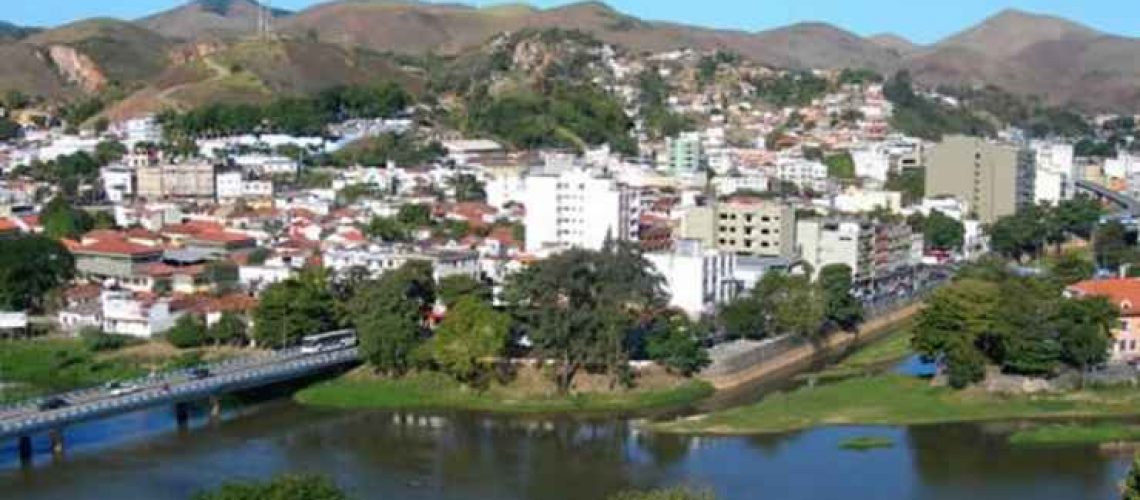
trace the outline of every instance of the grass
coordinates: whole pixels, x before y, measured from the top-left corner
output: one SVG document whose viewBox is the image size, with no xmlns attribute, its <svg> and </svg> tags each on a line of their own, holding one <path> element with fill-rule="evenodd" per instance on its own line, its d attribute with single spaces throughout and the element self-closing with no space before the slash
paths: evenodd
<svg viewBox="0 0 1140 500">
<path fill-rule="evenodd" d="M 0 343 L 0 381 L 23 384 L 42 391 L 59 391 L 100 384 L 109 381 L 137 377 L 145 374 L 145 368 L 129 359 L 109 359 L 90 352 L 79 339 L 46 339 L 34 340 L 7 341 Z"/>
<path fill-rule="evenodd" d="M 344 378 L 322 383 L 300 391 L 294 398 L 301 403 L 309 405 L 342 408 L 393 409 L 405 410 L 420 409 L 455 409 L 505 413 L 534 414 L 567 413 L 617 413 L 676 407 L 694 402 L 712 394 L 713 388 L 705 382 L 685 381 L 672 388 L 605 393 L 583 393 L 567 396 L 530 394 L 513 390 L 511 386 L 494 386 L 484 391 L 478 391 L 464 387 L 446 375 L 430 372 L 409 375 L 399 379 L 380 379 L 364 380 Z"/>
<path fill-rule="evenodd" d="M 878 436 L 860 436 L 840 442 L 839 448 L 844 450 L 857 451 L 867 451 L 875 449 L 892 448 L 895 442 L 890 438 Z"/>
<path fill-rule="evenodd" d="M 1089 425 L 1069 424 L 1062 424 L 1041 426 L 1015 432 L 1008 438 L 1011 444 L 1019 446 L 1056 446 L 1090 444 L 1096 444 L 1140 441 L 1140 427 L 1118 424 L 1105 423 Z"/>
<path fill-rule="evenodd" d="M 749 434 L 778 433 L 825 425 L 906 425 L 993 420 L 1069 417 L 1123 416 L 1140 414 L 1140 392 L 1124 388 L 1096 389 L 1063 394 L 1024 396 L 1006 396 L 989 394 L 977 389 L 957 391 L 944 387 L 932 387 L 927 381 L 903 375 L 885 374 L 851 379 L 811 388 L 806 387 L 785 393 L 776 393 L 755 404 L 676 421 L 651 424 L 654 429 L 666 432 L 708 434 Z"/>
<path fill-rule="evenodd" d="M 910 346 L 911 332 L 908 323 L 896 328 L 885 336 L 870 343 L 858 349 L 835 364 L 819 372 L 802 374 L 795 376 L 800 380 L 813 380 L 818 383 L 832 382 L 845 379 L 869 375 L 884 365 L 906 358 L 913 352 Z"/>
</svg>

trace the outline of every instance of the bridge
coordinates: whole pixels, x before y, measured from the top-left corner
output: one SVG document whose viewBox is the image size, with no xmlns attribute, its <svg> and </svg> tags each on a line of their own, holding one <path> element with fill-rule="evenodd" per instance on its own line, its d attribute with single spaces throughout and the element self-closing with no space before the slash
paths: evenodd
<svg viewBox="0 0 1140 500">
<path fill-rule="evenodd" d="M 63 428 L 157 406 L 172 406 L 179 426 L 184 427 L 188 422 L 191 403 L 208 402 L 210 418 L 219 418 L 221 410 L 220 399 L 222 395 L 304 378 L 359 362 L 357 348 L 346 348 L 307 355 L 295 348 L 267 354 L 205 365 L 206 371 L 180 370 L 124 383 L 130 389 L 90 388 L 0 407 L 0 439 L 17 439 L 20 458 L 25 465 L 33 459 L 32 436 L 44 433 L 49 434 L 53 456 L 61 456 L 64 450 Z M 66 401 L 66 406 L 50 409 L 42 408 L 39 403 L 50 400 Z"/>
<path fill-rule="evenodd" d="M 1140 200 L 1119 192 L 1111 190 L 1106 187 L 1096 183 L 1084 180 L 1077 180 L 1075 184 L 1076 189 L 1090 194 L 1102 201 L 1107 201 L 1120 208 L 1120 215 L 1124 215 L 1131 218 L 1140 217 Z"/>
</svg>

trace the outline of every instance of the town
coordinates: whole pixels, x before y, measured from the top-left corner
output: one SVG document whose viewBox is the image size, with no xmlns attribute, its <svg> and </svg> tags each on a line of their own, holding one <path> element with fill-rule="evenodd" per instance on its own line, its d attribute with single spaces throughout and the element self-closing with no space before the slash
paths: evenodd
<svg viewBox="0 0 1140 500">
<path fill-rule="evenodd" d="M 900 69 L 774 67 L 727 49 L 632 50 L 577 29 L 531 28 L 503 32 L 455 58 L 404 57 L 397 75 L 251 99 L 236 88 L 258 70 L 242 51 L 289 49 L 294 35 L 272 32 L 272 13 L 258 9 L 258 29 L 239 49 L 191 47 L 159 80 L 191 78 L 179 72 L 218 72 L 203 81 L 125 90 L 74 67 L 70 78 L 105 90 L 71 102 L 0 85 L 0 400 L 0 434 L 20 436 L 19 456 L 30 463 L 35 442 L 25 429 L 51 429 L 51 451 L 62 457 L 64 425 L 42 426 L 37 417 L 89 421 L 105 399 L 133 409 L 176 402 L 180 426 L 192 413 L 180 390 L 209 395 L 211 419 L 221 416 L 225 394 L 328 372 L 293 396 L 300 404 L 344 409 L 455 410 L 513 414 L 640 413 L 688 405 L 801 371 L 807 388 L 783 394 L 782 406 L 759 403 L 649 424 L 659 434 L 787 433 L 830 424 L 904 425 L 983 420 L 1136 415 L 1140 396 L 1123 390 L 1140 380 L 1140 248 L 1140 148 L 1135 109 L 1096 112 L 1027 99 L 994 86 L 930 85 Z M 1104 428 L 1096 443 L 1136 441 L 1140 432 L 1128 426 Z M 906 357 L 924 376 L 892 375 L 881 367 Z M 237 97 L 200 100 L 195 85 L 215 85 L 210 91 Z M 879 349 L 894 350 L 863 365 L 853 360 Z M 843 445 L 878 447 L 875 435 Z M 1077 426 L 1047 432 L 1093 433 Z M 817 364 L 851 355 L 832 369 Z"/>
</svg>

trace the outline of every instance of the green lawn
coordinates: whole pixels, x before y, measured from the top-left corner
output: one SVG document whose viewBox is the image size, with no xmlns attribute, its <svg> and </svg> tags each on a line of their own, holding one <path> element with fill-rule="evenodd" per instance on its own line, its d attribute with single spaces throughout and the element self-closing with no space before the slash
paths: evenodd
<svg viewBox="0 0 1140 500">
<path fill-rule="evenodd" d="M 899 425 L 1029 418 L 1117 416 L 1140 414 L 1140 391 L 1123 388 L 1084 391 L 1059 395 L 1010 397 L 987 394 L 977 390 L 957 391 L 944 387 L 931 387 L 928 381 L 902 375 L 886 374 L 845 380 L 812 388 L 805 387 L 786 393 L 774 393 L 758 403 L 701 416 L 651 425 L 654 429 L 667 432 L 717 434 L 747 434 L 784 432 L 824 425 Z"/>
<path fill-rule="evenodd" d="M 520 394 L 507 387 L 495 386 L 485 391 L 478 391 L 466 388 L 445 375 L 429 372 L 410 375 L 399 379 L 356 380 L 344 378 L 322 383 L 305 389 L 296 394 L 295 399 L 303 404 L 343 408 L 394 409 L 456 409 L 506 413 L 597 413 L 638 411 L 682 406 L 699 400 L 712 394 L 713 388 L 705 382 L 687 381 L 674 388 L 665 390 L 633 390 L 628 392 L 579 394 L 567 396 Z"/>
<path fill-rule="evenodd" d="M 122 359 L 111 360 L 101 359 L 87 349 L 81 341 L 68 339 L 0 341 L 0 381 L 22 384 L 20 397 L 26 397 L 42 391 L 59 391 L 100 384 L 109 381 L 144 376 L 146 371 L 134 361 Z"/>
<path fill-rule="evenodd" d="M 796 378 L 802 380 L 813 380 L 817 382 L 829 382 L 871 374 L 887 364 L 904 359 L 913 353 L 910 346 L 911 332 L 908 323 L 904 323 L 882 337 L 860 348 L 837 363 L 819 372 L 800 374 Z"/>
<path fill-rule="evenodd" d="M 1009 437 L 1009 443 L 1020 446 L 1057 446 L 1081 444 L 1095 444 L 1136 441 L 1140 441 L 1140 427 L 1118 424 L 1107 424 L 1079 425 L 1070 424 L 1064 425 L 1046 425 L 1016 432 Z"/>
</svg>

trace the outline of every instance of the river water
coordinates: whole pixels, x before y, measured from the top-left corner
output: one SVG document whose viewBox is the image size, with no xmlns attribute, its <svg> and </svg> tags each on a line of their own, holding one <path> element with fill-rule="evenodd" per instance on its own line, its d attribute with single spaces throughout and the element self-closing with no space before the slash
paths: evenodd
<svg viewBox="0 0 1140 500">
<path fill-rule="evenodd" d="M 834 427 L 782 435 L 751 437 L 690 437 L 650 434 L 619 418 L 588 421 L 505 418 L 468 414 L 398 415 L 384 412 L 316 410 L 278 399 L 229 412 L 221 423 L 210 424 L 199 414 L 188 429 L 178 430 L 169 410 L 152 410 L 67 430 L 68 454 L 54 461 L 41 441 L 33 467 L 21 468 L 12 442 L 0 448 L 0 499 L 186 499 L 195 491 L 235 478 L 267 478 L 282 472 L 327 473 L 359 499 L 596 499 L 622 489 L 687 484 L 712 489 L 723 499 L 880 499 L 1059 500 L 1116 498 L 1116 485 L 1128 467 L 1129 457 L 1103 454 L 1094 448 L 1015 449 L 1004 442 L 1015 424 L 944 425 L 902 428 Z M 847 438 L 865 435 L 891 437 L 895 447 L 864 452 L 843 451 L 837 446 Z"/>
</svg>

